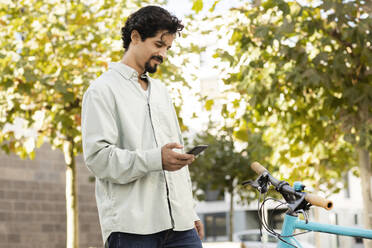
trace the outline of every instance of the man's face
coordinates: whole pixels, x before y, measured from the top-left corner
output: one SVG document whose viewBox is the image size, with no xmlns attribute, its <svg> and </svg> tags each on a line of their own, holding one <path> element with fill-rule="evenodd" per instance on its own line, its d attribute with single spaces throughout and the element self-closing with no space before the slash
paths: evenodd
<svg viewBox="0 0 372 248">
<path fill-rule="evenodd" d="M 171 34 L 166 31 L 159 31 L 155 37 L 148 38 L 144 41 L 140 40 L 136 48 L 136 60 L 139 66 L 144 69 L 144 72 L 154 73 L 157 69 L 157 66 L 163 62 L 166 58 L 167 51 L 170 49 L 173 42 L 175 38 L 175 34 Z"/>
</svg>

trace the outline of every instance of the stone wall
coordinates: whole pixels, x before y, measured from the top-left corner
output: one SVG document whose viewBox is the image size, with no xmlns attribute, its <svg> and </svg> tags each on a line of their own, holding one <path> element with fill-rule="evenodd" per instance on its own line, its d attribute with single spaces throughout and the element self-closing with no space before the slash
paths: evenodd
<svg viewBox="0 0 372 248">
<path fill-rule="evenodd" d="M 66 230 L 65 185 L 65 167 L 63 154 L 58 150 L 52 150 L 49 145 L 43 145 L 43 147 L 37 150 L 36 155 L 34 160 L 23 160 L 15 155 L 10 155 L 0 152 L 0 248 L 34 248 L 32 247 L 42 248 L 65 247 Z M 103 247 L 94 193 L 94 183 L 89 181 L 90 173 L 85 166 L 82 160 L 81 156 L 77 157 L 78 177 L 78 183 L 80 246 L 82 248 L 95 247 Z"/>
</svg>

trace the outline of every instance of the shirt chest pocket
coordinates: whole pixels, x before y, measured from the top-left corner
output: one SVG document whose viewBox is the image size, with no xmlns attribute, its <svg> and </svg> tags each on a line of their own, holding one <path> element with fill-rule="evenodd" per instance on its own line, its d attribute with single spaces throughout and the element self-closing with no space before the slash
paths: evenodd
<svg viewBox="0 0 372 248">
<path fill-rule="evenodd" d="M 154 112 L 154 116 L 157 121 L 157 125 L 160 130 L 164 136 L 167 140 L 166 142 L 179 142 L 177 129 L 175 120 L 173 115 L 173 111 L 170 107 L 163 105 L 158 104 L 153 107 Z"/>
</svg>

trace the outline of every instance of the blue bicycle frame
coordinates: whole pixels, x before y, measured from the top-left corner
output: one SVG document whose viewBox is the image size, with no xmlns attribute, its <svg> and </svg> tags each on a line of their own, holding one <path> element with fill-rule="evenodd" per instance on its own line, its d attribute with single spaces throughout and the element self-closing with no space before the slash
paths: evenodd
<svg viewBox="0 0 372 248">
<path fill-rule="evenodd" d="M 288 204 L 289 207 L 284 219 L 281 236 L 278 243 L 278 248 L 290 248 L 297 247 L 302 248 L 301 244 L 294 238 L 294 231 L 297 229 L 340 235 L 372 239 L 372 230 L 336 225 L 324 224 L 313 222 L 306 222 L 299 219 L 297 213 L 307 211 L 311 205 L 322 207 L 328 210 L 333 206 L 332 202 L 316 195 L 308 194 L 302 191 L 306 187 L 300 182 L 295 182 L 293 188 L 287 182 L 278 180 L 271 175 L 262 165 L 257 162 L 251 163 L 251 168 L 260 176 L 255 181 L 249 180 L 243 183 L 243 185 L 248 184 L 257 189 L 262 194 L 267 192 L 271 183 L 275 188 L 275 190 L 282 194 Z M 265 229 L 268 230 L 267 223 L 263 222 Z M 259 218 L 261 216 L 259 210 Z"/>
<path fill-rule="evenodd" d="M 294 234 L 295 229 L 300 229 L 318 232 L 321 232 L 346 236 L 359 237 L 361 238 L 372 239 L 372 230 L 364 229 L 360 228 L 348 227 L 337 225 L 324 224 L 313 222 L 307 222 L 300 220 L 297 216 L 293 216 L 286 213 L 284 220 L 281 236 L 285 236 L 281 238 L 283 239 L 292 245 L 290 245 L 280 240 L 279 239 L 278 248 L 293 248 L 293 245 L 297 247 L 302 248 L 299 242 L 293 237 L 287 237 Z"/>
</svg>

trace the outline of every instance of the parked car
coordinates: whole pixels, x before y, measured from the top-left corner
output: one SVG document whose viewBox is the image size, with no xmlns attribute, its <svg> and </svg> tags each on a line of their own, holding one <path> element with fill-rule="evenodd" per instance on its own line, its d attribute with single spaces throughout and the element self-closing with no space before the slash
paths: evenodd
<svg viewBox="0 0 372 248">
<path fill-rule="evenodd" d="M 246 248 L 275 248 L 277 247 L 278 239 L 274 236 L 268 233 L 263 231 L 263 235 L 261 239 L 260 230 L 258 229 L 250 229 L 252 230 L 247 230 L 235 233 L 233 236 L 233 241 L 243 243 Z M 315 248 L 315 246 L 301 240 L 300 242 L 303 248 Z M 281 231 L 276 231 L 279 232 Z"/>
</svg>

